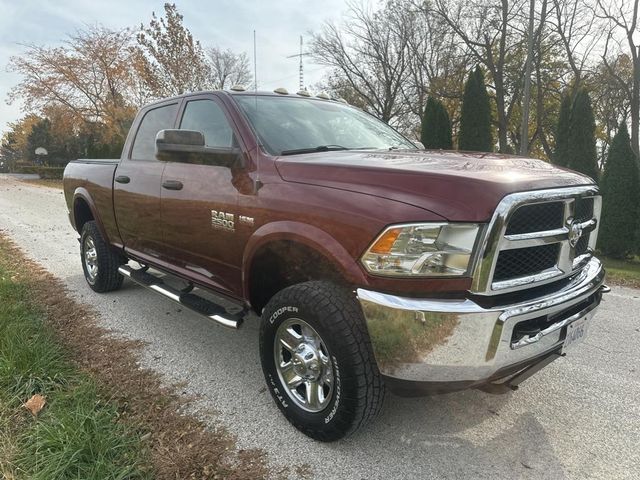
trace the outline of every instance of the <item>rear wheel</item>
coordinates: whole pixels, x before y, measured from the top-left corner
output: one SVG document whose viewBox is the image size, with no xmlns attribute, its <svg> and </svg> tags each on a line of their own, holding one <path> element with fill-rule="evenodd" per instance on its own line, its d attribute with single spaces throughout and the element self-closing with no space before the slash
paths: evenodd
<svg viewBox="0 0 640 480">
<path fill-rule="evenodd" d="M 376 417 L 380 410 L 384 397 L 384 386 L 375 362 L 361 309 L 352 293 L 330 282 L 312 281 L 289 287 L 276 294 L 269 302 L 263 313 L 260 335 L 260 346 L 262 366 L 269 389 L 279 408 L 294 426 L 310 437 L 323 441 L 336 440 L 355 431 Z"/>
<path fill-rule="evenodd" d="M 90 287 L 96 292 L 103 293 L 116 290 L 120 288 L 123 282 L 123 276 L 118 273 L 118 268 L 123 262 L 123 258 L 119 255 L 113 252 L 100 233 L 95 221 L 89 221 L 84 224 L 81 235 L 81 258 L 85 278 Z"/>
</svg>

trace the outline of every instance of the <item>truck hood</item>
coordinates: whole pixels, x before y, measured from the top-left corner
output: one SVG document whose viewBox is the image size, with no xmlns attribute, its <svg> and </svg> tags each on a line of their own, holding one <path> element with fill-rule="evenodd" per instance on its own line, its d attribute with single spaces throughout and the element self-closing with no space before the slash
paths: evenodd
<svg viewBox="0 0 640 480">
<path fill-rule="evenodd" d="M 514 192 L 593 184 L 590 178 L 575 172 L 554 166 L 544 161 L 507 155 L 464 152 L 398 150 L 392 151 L 348 150 L 279 157 L 276 161 L 276 167 L 284 181 L 324 186 L 361 193 L 402 202 L 428 210 L 451 221 L 467 221 L 484 222 L 490 219 L 497 205 L 504 196 Z"/>
</svg>

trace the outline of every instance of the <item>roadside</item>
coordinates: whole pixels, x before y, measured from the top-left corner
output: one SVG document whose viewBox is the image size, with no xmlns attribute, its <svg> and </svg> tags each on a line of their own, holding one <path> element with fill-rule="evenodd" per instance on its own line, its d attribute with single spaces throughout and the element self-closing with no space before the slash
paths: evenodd
<svg viewBox="0 0 640 480">
<path fill-rule="evenodd" d="M 187 478 L 221 478 L 248 479 L 267 478 L 269 474 L 263 452 L 257 450 L 237 451 L 232 436 L 222 427 L 209 429 L 197 419 L 177 413 L 189 402 L 175 388 L 162 387 L 158 374 L 138 367 L 137 353 L 141 343 L 115 338 L 96 325 L 91 310 L 68 297 L 61 282 L 26 257 L 5 237 L 0 234 L 0 426 L 3 434 L 0 440 L 0 475 L 4 478 L 153 478 L 164 479 Z M 23 406 L 32 396 L 36 403 L 45 401 L 44 408 L 33 415 Z"/>
<path fill-rule="evenodd" d="M 607 272 L 607 281 L 613 284 L 640 289 L 640 260 L 636 258 L 629 260 L 620 260 L 608 258 L 602 258 Z"/>
<path fill-rule="evenodd" d="M 47 187 L 53 188 L 61 190 L 63 189 L 63 183 L 62 179 L 52 179 L 32 178 L 22 179 L 23 182 L 38 186 Z"/>
</svg>

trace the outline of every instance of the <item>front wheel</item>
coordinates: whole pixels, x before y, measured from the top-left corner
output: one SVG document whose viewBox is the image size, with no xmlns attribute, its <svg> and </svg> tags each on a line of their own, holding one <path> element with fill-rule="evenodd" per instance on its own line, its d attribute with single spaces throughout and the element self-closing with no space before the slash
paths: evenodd
<svg viewBox="0 0 640 480">
<path fill-rule="evenodd" d="M 279 408 L 293 425 L 308 436 L 321 441 L 335 441 L 355 431 L 376 417 L 384 401 L 384 386 L 373 355 L 362 312 L 353 294 L 343 288 L 328 282 L 312 281 L 289 287 L 276 294 L 264 309 L 260 333 L 260 351 L 263 370 L 268 387 Z"/>
</svg>

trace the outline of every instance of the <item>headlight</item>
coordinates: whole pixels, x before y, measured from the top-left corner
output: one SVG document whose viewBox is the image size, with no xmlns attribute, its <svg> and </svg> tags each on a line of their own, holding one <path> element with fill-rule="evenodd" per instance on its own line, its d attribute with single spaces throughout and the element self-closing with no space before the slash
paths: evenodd
<svg viewBox="0 0 640 480">
<path fill-rule="evenodd" d="M 373 243 L 361 258 L 361 262 L 370 273 L 379 275 L 412 277 L 445 276 L 460 276 L 468 274 L 474 246 L 479 229 L 479 224 L 445 223 L 424 223 L 420 224 L 411 224 L 388 227 Z"/>
</svg>

